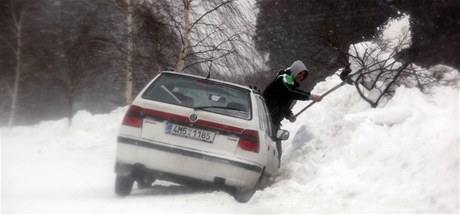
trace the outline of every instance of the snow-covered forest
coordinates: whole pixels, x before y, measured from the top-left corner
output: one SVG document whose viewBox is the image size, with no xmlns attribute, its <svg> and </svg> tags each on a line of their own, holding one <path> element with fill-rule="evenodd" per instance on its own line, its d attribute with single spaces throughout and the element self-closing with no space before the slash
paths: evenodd
<svg viewBox="0 0 460 215">
<path fill-rule="evenodd" d="M 136 0 L 69 1 L 53 0 L 24 1 L 20 0 L 4 0 L 0 2 L 1 15 L 1 57 L 6 60 L 1 61 L 1 97 L 0 116 L 2 125 L 28 124 L 47 119 L 70 117 L 79 110 L 84 109 L 94 113 L 110 112 L 119 106 L 128 104 L 136 93 L 152 78 L 161 71 L 173 69 L 194 74 L 206 75 L 210 71 L 214 72 L 212 76 L 236 82 L 246 80 L 246 76 L 261 70 L 263 63 L 256 50 L 252 38 L 255 29 L 256 11 L 253 1 L 239 3 L 233 0 L 217 1 L 158 1 Z"/>
<path fill-rule="evenodd" d="M 460 213 L 459 95 L 460 79 L 458 54 L 460 50 L 460 4 L 453 0 L 392 0 L 297 1 L 256 0 L 244 1 L 229 0 L 209 1 L 194 0 L 174 1 L 126 0 L 74 1 L 49 0 L 0 0 L 0 107 L 1 213 L 273 213 Z M 146 83 L 164 68 L 206 76 L 210 71 L 212 77 L 246 85 L 254 84 L 263 89 L 280 69 L 284 69 L 297 59 L 303 60 L 312 73 L 301 88 L 320 95 L 342 81 L 334 73 L 348 65 L 352 70 L 352 84 L 341 87 L 300 115 L 295 123 L 283 121 L 283 128 L 291 132 L 291 138 L 283 143 L 282 166 L 271 186 L 259 192 L 246 204 L 237 203 L 229 193 L 204 187 L 188 187 L 160 181 L 151 189 L 142 190 L 134 189 L 131 196 L 124 198 L 117 197 L 114 192 L 114 164 L 117 132 L 129 102 Z M 297 112 L 310 102 L 297 102 L 292 111 Z"/>
<path fill-rule="evenodd" d="M 135 94 L 153 77 L 161 70 L 170 69 L 203 75 L 211 71 L 213 77 L 247 85 L 252 84 L 263 89 L 273 77 L 274 72 L 285 68 L 297 59 L 303 60 L 313 72 L 302 88 L 311 90 L 317 82 L 349 63 L 349 49 L 351 45 L 367 41 L 381 41 L 381 29 L 392 18 L 410 17 L 411 46 L 393 57 L 428 68 L 441 64 L 456 68 L 460 65 L 458 58 L 459 46 L 459 3 L 454 0 L 393 0 L 350 0 L 335 2 L 316 0 L 303 1 L 253 0 L 242 1 L 230 0 L 208 1 L 195 0 L 177 1 L 126 0 L 74 1 L 48 0 L 0 0 L 0 124 L 4 126 L 27 125 L 50 119 L 70 118 L 79 110 L 86 110 L 92 113 L 107 113 L 130 102 Z"/>
</svg>

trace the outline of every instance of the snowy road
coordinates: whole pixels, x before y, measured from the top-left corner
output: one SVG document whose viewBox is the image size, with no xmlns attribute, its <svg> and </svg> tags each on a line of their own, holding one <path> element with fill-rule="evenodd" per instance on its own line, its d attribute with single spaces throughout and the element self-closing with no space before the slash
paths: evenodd
<svg viewBox="0 0 460 215">
<path fill-rule="evenodd" d="M 113 191 L 114 177 L 113 166 L 115 146 L 115 137 L 111 143 L 92 146 L 88 144 L 83 145 L 71 137 L 69 141 L 50 138 L 49 141 L 55 141 L 59 143 L 47 142 L 45 134 L 43 140 L 31 143 L 11 142 L 7 141 L 2 143 L 2 212 L 35 213 L 39 212 L 54 213 L 120 212 L 147 212 L 151 211 L 180 212 L 200 211 L 207 199 L 213 199 L 237 205 L 231 197 L 222 192 L 215 192 L 204 189 L 197 189 L 164 183 L 166 187 L 157 185 L 154 189 L 146 190 L 134 190 L 133 195 L 127 198 L 121 198 L 116 196 Z M 26 139 L 41 136 L 35 132 L 20 136 Z M 84 132 L 76 132 L 84 139 L 93 137 Z M 58 136 L 61 129 L 50 129 L 48 135 L 55 132 Z M 209 211 L 219 211 L 223 209 L 217 205 L 209 205 L 217 207 Z M 177 208 L 178 201 L 182 206 Z"/>
</svg>

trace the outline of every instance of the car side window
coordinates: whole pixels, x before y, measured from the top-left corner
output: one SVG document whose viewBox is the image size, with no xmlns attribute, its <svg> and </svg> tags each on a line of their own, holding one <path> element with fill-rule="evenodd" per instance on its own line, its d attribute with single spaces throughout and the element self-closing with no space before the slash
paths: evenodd
<svg viewBox="0 0 460 215">
<path fill-rule="evenodd" d="M 260 130 L 265 131 L 267 130 L 265 122 L 265 117 L 266 117 L 264 113 L 266 111 L 263 108 L 263 106 L 261 100 L 259 96 L 256 97 L 258 113 L 259 126 Z"/>
<path fill-rule="evenodd" d="M 257 104 L 259 111 L 259 122 L 261 125 L 259 126 L 263 127 L 263 129 L 270 137 L 274 137 L 271 124 L 271 119 L 268 110 L 262 97 L 261 96 L 257 96 Z"/>
</svg>

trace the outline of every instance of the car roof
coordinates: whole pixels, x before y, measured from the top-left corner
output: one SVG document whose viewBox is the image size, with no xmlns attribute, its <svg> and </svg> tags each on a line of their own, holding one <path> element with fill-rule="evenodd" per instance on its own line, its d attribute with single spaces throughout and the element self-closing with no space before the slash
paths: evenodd
<svg viewBox="0 0 460 215">
<path fill-rule="evenodd" d="M 163 71 L 160 73 L 166 73 L 178 75 L 187 76 L 197 78 L 203 80 L 209 80 L 213 81 L 230 85 L 237 87 L 243 88 L 251 91 L 252 92 L 257 93 L 257 91 L 253 91 L 255 90 L 251 88 L 246 86 L 230 82 L 220 80 L 216 79 L 208 78 L 201 76 L 190 74 L 180 72 L 172 71 Z"/>
</svg>

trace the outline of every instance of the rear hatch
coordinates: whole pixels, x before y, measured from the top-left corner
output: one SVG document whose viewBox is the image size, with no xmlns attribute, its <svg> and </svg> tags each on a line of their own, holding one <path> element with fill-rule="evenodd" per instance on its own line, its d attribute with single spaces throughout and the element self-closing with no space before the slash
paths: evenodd
<svg viewBox="0 0 460 215">
<path fill-rule="evenodd" d="M 223 157 L 236 154 L 238 147 L 250 152 L 258 153 L 259 147 L 258 134 L 256 130 L 247 129 L 253 127 L 251 108 L 250 90 L 233 85 L 192 76 L 172 73 L 164 73 L 153 82 L 136 101 L 136 105 L 142 109 L 143 121 L 141 137 L 159 144 L 172 146 L 207 154 L 219 155 Z"/>
</svg>

